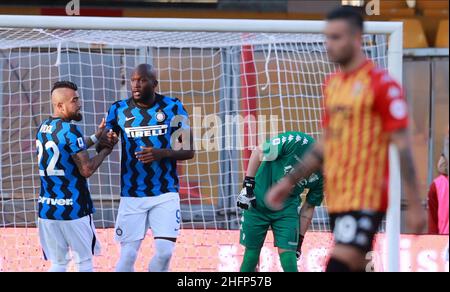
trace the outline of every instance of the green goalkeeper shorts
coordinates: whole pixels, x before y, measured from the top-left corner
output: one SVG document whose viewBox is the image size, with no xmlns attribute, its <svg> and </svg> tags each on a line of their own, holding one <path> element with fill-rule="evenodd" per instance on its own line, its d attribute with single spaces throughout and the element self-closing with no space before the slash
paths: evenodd
<svg viewBox="0 0 450 292">
<path fill-rule="evenodd" d="M 266 212 L 255 209 L 245 210 L 241 219 L 240 242 L 243 246 L 249 249 L 259 249 L 263 247 L 267 232 L 271 226 L 274 237 L 274 246 L 282 249 L 296 251 L 298 243 L 299 233 L 299 218 L 297 206 L 293 205 L 281 211 L 275 212 Z"/>
</svg>

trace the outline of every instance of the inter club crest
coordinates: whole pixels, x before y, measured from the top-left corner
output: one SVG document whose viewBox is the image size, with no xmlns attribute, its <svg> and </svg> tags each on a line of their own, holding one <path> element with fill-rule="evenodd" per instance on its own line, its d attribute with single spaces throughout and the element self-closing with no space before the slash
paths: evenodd
<svg viewBox="0 0 450 292">
<path fill-rule="evenodd" d="M 159 122 L 164 122 L 166 118 L 166 117 L 165 113 L 161 111 L 157 112 L 156 116 L 156 120 Z"/>
</svg>

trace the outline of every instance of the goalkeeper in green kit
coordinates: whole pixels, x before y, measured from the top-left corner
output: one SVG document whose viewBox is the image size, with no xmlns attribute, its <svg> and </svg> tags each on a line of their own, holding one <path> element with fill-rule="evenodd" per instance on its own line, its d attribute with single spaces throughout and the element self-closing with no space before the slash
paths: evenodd
<svg viewBox="0 0 450 292">
<path fill-rule="evenodd" d="M 279 211 L 270 210 L 264 203 L 265 196 L 269 189 L 291 171 L 315 142 L 313 138 L 301 132 L 287 132 L 281 134 L 264 144 L 262 148 L 254 150 L 250 159 L 243 188 L 237 199 L 237 205 L 244 210 L 241 222 L 240 242 L 245 248 L 244 258 L 241 267 L 241 272 L 254 272 L 258 263 L 261 250 L 270 226 L 273 230 L 275 245 L 278 249 L 281 264 L 284 272 L 297 272 L 297 260 L 300 256 L 302 242 L 310 224 L 314 213 L 314 208 L 322 203 L 323 197 L 323 177 L 321 173 L 315 173 L 299 182 L 293 189 L 289 198 L 285 203 L 283 209 Z M 309 190 L 300 211 L 301 200 L 300 196 L 305 189 Z"/>
</svg>

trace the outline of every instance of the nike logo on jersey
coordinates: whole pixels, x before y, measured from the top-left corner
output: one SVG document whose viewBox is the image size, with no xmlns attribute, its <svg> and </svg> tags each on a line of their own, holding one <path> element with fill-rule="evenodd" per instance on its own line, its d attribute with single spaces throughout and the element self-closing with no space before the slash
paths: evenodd
<svg viewBox="0 0 450 292">
<path fill-rule="evenodd" d="M 127 122 L 131 120 L 135 119 L 135 117 L 126 117 L 125 120 Z"/>
</svg>

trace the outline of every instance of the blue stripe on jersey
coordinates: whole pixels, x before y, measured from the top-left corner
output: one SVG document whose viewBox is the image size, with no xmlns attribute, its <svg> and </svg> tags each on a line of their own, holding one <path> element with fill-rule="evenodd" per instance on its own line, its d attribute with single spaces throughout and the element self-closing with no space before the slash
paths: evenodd
<svg viewBox="0 0 450 292">
<path fill-rule="evenodd" d="M 65 186 L 70 182 L 66 180 L 59 176 L 53 176 L 52 178 L 57 182 L 56 187 L 57 185 L 57 189 L 55 191 L 57 195 L 57 199 L 64 199 L 67 192 L 68 191 Z M 65 126 L 64 128 L 64 123 L 61 123 L 62 129 L 55 132 L 51 135 L 53 140 L 56 144 L 57 145 L 61 145 L 65 144 L 65 134 L 67 130 Z M 65 210 L 67 208 L 59 208 L 57 207 L 53 214 L 54 219 L 58 220 L 62 220 L 62 214 Z M 63 162 L 67 156 L 68 155 L 60 155 L 60 163 L 65 166 L 68 166 Z M 63 170 L 67 173 L 67 167 Z"/>
<path fill-rule="evenodd" d="M 46 187 L 41 187 L 41 197 L 46 197 L 47 193 L 50 198 L 57 198 L 57 194 L 56 189 L 57 185 L 55 181 L 49 177 L 45 177 L 41 176 L 41 182 L 44 178 L 44 182 L 46 183 Z M 41 202 L 40 206 L 43 206 L 41 214 L 41 218 L 47 219 L 47 213 L 54 213 L 56 208 L 49 204 L 42 204 Z M 49 160 L 49 153 L 43 149 L 43 159 L 41 159 L 42 162 L 40 170 L 42 169 L 45 171 L 48 163 L 44 162 Z M 46 141 L 52 141 L 52 135 L 48 134 L 42 134 L 43 140 L 41 140 L 43 146 L 45 147 Z M 49 126 L 55 127 L 55 125 L 50 122 Z"/>
<path fill-rule="evenodd" d="M 66 171 L 71 174 L 75 176 L 78 170 L 77 166 L 68 160 L 72 158 L 69 156 L 65 156 L 61 158 L 64 159 L 63 163 L 66 167 Z M 71 143 L 69 142 L 78 139 L 70 130 L 70 124 L 65 123 L 63 124 L 64 132 L 68 134 L 65 137 L 66 143 Z M 68 214 L 64 215 L 72 218 L 76 218 L 81 208 L 80 203 L 73 205 L 71 209 L 66 207 Z M 73 193 L 73 197 L 80 198 L 81 196 L 79 188 L 77 186 L 77 180 L 70 180 L 68 186 Z M 87 205 L 85 208 L 90 209 Z"/>
<path fill-rule="evenodd" d="M 131 159 L 132 171 L 132 181 L 143 182 L 145 178 L 147 172 L 144 168 L 144 164 L 140 163 L 137 159 Z M 132 127 L 139 127 L 145 124 L 141 122 L 143 122 L 145 113 L 141 112 L 139 108 L 135 107 L 131 109 L 131 116 L 135 117 L 131 124 Z M 143 184 L 133 184 L 129 191 L 131 193 L 141 194 L 145 191 L 146 186 Z M 136 144 L 131 144 L 132 151 L 129 153 L 133 153 L 141 150 L 141 146 L 146 146 L 145 141 L 141 140 L 136 140 Z M 134 157 L 134 155 L 131 156 Z"/>
<path fill-rule="evenodd" d="M 148 166 L 152 171 L 153 175 L 151 177 L 151 181 L 154 187 L 153 186 L 152 192 L 164 192 L 161 188 L 162 185 L 166 175 L 166 172 L 163 173 L 164 165 L 164 161 L 162 161 L 158 163 L 152 163 Z M 163 148 L 163 146 L 159 138 L 166 139 L 161 137 L 163 137 L 164 136 L 160 136 L 156 139 L 152 140 L 153 147 L 160 149 Z M 154 114 L 151 119 L 151 124 L 157 124 L 157 122 L 154 116 Z"/>
<path fill-rule="evenodd" d="M 106 127 L 113 130 L 121 136 L 122 153 L 121 158 L 121 196 L 128 197 L 136 197 L 157 196 L 169 192 L 179 192 L 179 181 L 176 168 L 178 163 L 167 159 L 147 164 L 140 163 L 135 156 L 135 152 L 140 151 L 141 146 L 158 148 L 159 149 L 172 149 L 171 136 L 174 131 L 181 127 L 189 130 L 188 116 L 182 104 L 178 99 L 167 97 L 157 94 L 155 105 L 151 108 L 147 109 L 139 108 L 134 102 L 132 98 L 116 102 L 109 109 L 106 123 Z M 183 116 L 183 122 L 173 128 L 171 122 L 176 116 Z"/>
<path fill-rule="evenodd" d="M 85 150 L 84 140 L 80 130 L 74 125 L 57 118 L 49 118 L 43 122 L 39 128 L 36 137 L 37 152 L 43 154 L 39 162 L 39 168 L 41 184 L 39 203 L 39 217 L 44 219 L 59 220 L 74 220 L 93 213 L 94 210 L 86 179 L 80 173 L 72 157 L 76 153 Z"/>
</svg>

